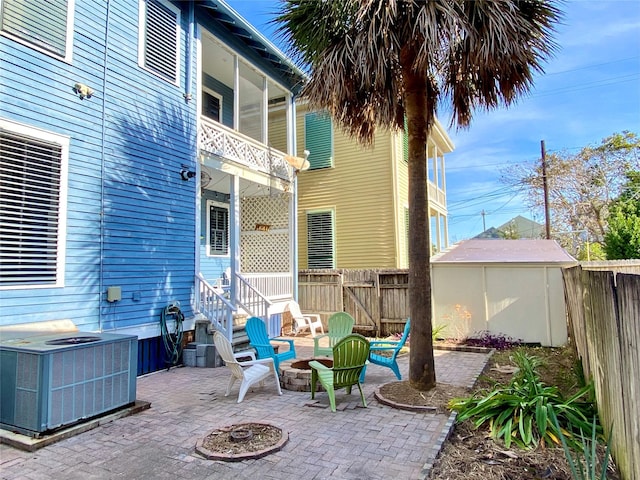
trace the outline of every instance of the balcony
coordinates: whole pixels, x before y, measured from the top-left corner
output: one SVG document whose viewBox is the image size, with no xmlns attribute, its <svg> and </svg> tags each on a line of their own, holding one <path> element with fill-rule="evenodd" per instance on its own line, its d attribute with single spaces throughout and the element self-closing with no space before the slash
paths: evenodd
<svg viewBox="0 0 640 480">
<path fill-rule="evenodd" d="M 252 138 L 201 115 L 201 122 L 198 137 L 200 151 L 217 156 L 224 160 L 235 162 L 248 168 L 291 183 L 294 177 L 294 170 L 285 159 L 285 153 L 258 142 Z"/>
<path fill-rule="evenodd" d="M 440 188 L 433 182 L 429 180 L 427 183 L 427 189 L 429 202 L 432 207 L 438 207 L 446 212 L 447 207 L 446 198 L 446 192 Z"/>
</svg>

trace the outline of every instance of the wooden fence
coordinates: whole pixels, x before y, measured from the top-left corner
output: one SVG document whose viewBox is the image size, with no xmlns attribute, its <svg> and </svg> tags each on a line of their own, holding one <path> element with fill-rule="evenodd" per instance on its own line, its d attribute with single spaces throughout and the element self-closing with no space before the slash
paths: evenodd
<svg viewBox="0 0 640 480">
<path fill-rule="evenodd" d="M 603 264 L 595 265 L 590 262 L 582 266 L 578 266 L 563 270 L 563 275 L 570 332 L 578 355 L 582 362 L 585 378 L 592 378 L 594 382 L 599 415 L 605 432 L 612 428 L 611 444 L 613 457 L 624 479 L 640 479 L 640 422 L 638 414 L 640 410 L 640 342 L 640 274 L 622 273 L 611 270 L 640 271 L 640 262 L 610 265 L 606 271 Z"/>
<path fill-rule="evenodd" d="M 408 273 L 407 269 L 393 270 L 338 270 L 300 270 L 298 276 L 298 301 L 303 311 L 319 313 L 325 322 L 332 313 L 344 311 L 352 315 L 355 320 L 354 330 L 369 336 L 385 336 L 402 331 L 409 314 L 408 289 Z"/>
</svg>

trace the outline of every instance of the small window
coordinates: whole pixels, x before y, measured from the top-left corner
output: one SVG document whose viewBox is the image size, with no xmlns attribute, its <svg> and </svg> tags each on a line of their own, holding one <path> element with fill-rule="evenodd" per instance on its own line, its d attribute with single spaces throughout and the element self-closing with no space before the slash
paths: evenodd
<svg viewBox="0 0 640 480">
<path fill-rule="evenodd" d="M 66 181 L 69 138 L 9 122 L 0 120 L 0 196 L 2 204 L 0 211 L 0 262 L 2 273 L 0 277 L 0 288 L 7 288 L 63 285 L 65 255 Z"/>
<path fill-rule="evenodd" d="M 327 211 L 311 212 L 307 213 L 307 257 L 309 269 L 335 268 L 334 230 L 333 211 L 329 210 Z"/>
<path fill-rule="evenodd" d="M 203 94 L 202 115 L 208 118 L 218 122 L 222 122 L 222 105 L 223 103 L 222 96 L 207 89 L 203 89 Z"/>
<path fill-rule="evenodd" d="M 208 213 L 208 237 L 209 255 L 229 255 L 229 205 L 217 202 L 207 201 Z"/>
<path fill-rule="evenodd" d="M 180 12 L 178 8 L 163 0 L 140 0 L 140 12 L 139 65 L 159 76 L 177 85 L 179 76 Z"/>
<path fill-rule="evenodd" d="M 329 168 L 333 166 L 333 129 L 330 117 L 326 114 L 318 112 L 314 112 L 305 114 L 305 149 L 310 152 L 309 158 L 310 170 L 315 169 Z"/>
<path fill-rule="evenodd" d="M 75 0 L 49 0 L 45 2 L 41 0 L 0 0 L 0 31 L 7 36 L 70 62 L 71 58 L 73 38 L 73 16 Z"/>
</svg>

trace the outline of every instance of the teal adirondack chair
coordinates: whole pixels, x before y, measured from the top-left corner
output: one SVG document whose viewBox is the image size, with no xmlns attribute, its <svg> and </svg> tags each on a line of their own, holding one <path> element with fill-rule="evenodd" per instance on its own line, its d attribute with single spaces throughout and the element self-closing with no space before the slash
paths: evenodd
<svg viewBox="0 0 640 480">
<path fill-rule="evenodd" d="M 391 369 L 399 380 L 401 380 L 401 374 L 397 362 L 397 356 L 398 354 L 405 344 L 410 332 L 410 318 L 406 322 L 402 338 L 398 341 L 383 340 L 379 341 L 370 341 L 370 347 L 369 360 L 371 363 L 387 367 Z M 387 352 L 391 354 L 389 356 L 381 355 L 380 352 Z"/>
<path fill-rule="evenodd" d="M 369 341 L 360 334 L 351 334 L 340 340 L 333 348 L 333 367 L 328 367 L 317 361 L 311 361 L 308 365 L 312 368 L 311 385 L 311 399 L 315 398 L 316 384 L 319 380 L 329 396 L 331 411 L 336 413 L 335 389 L 346 388 L 346 393 L 350 394 L 353 385 L 358 385 L 363 406 L 367 406 L 360 382 L 361 373 L 365 367 L 369 351 Z"/>
<path fill-rule="evenodd" d="M 341 339 L 352 333 L 353 327 L 355 321 L 351 315 L 345 312 L 337 312 L 330 316 L 328 320 L 328 332 L 325 334 L 313 336 L 314 344 L 314 357 L 325 356 L 331 356 L 333 352 L 333 348 L 337 343 Z M 321 346 L 321 342 L 326 345 Z"/>
<path fill-rule="evenodd" d="M 266 358 L 273 358 L 275 369 L 279 373 L 279 363 L 282 361 L 296 358 L 295 346 L 293 340 L 279 337 L 269 338 L 267 332 L 266 326 L 263 320 L 256 317 L 250 317 L 247 321 L 245 328 L 250 341 L 250 346 L 254 348 L 259 359 Z M 271 342 L 288 343 L 289 349 L 282 352 L 276 353 L 274 348 Z"/>
</svg>

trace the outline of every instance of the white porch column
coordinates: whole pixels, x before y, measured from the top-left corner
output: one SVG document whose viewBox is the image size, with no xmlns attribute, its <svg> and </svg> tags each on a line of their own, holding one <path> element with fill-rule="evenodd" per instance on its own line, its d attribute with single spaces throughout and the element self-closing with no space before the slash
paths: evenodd
<svg viewBox="0 0 640 480">
<path fill-rule="evenodd" d="M 293 193 L 290 198 L 289 203 L 289 222 L 291 235 L 290 242 L 290 254 L 291 258 L 290 263 L 292 271 L 292 296 L 297 302 L 298 298 L 298 224 L 297 209 L 298 205 L 297 180 L 297 174 L 294 173 L 293 186 Z M 295 156 L 297 152 L 296 135 L 296 124 L 297 120 L 296 116 L 295 99 L 293 96 L 288 96 L 288 101 L 286 113 L 287 135 L 287 143 L 288 153 Z"/>
<path fill-rule="evenodd" d="M 230 297 L 234 303 L 236 298 L 236 273 L 240 271 L 240 196 L 239 177 L 236 175 L 230 175 L 230 205 L 229 238 L 231 275 L 230 282 Z"/>
</svg>

